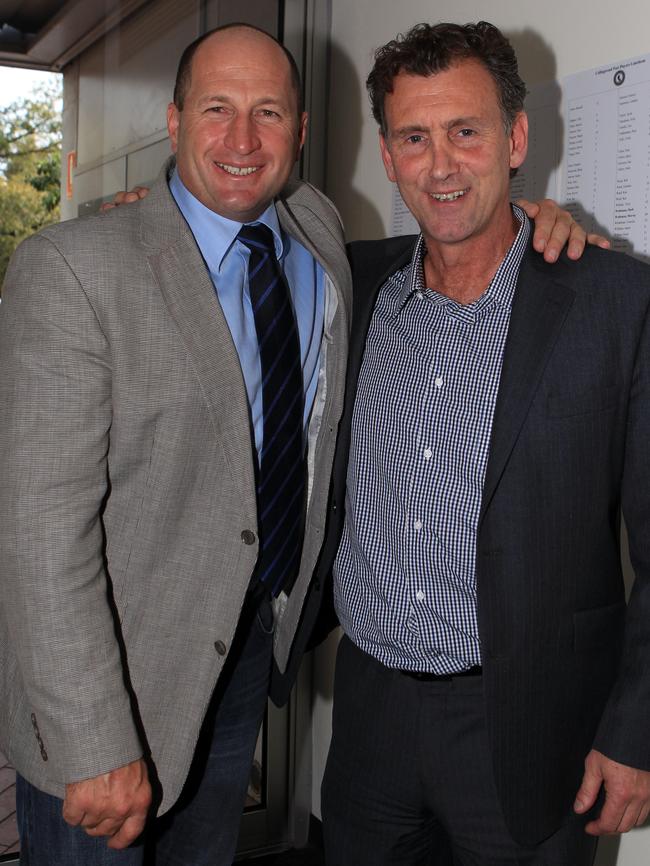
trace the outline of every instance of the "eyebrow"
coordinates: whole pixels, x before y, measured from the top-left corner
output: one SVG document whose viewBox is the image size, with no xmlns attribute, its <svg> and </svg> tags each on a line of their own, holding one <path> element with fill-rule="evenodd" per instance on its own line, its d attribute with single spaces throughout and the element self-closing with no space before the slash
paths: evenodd
<svg viewBox="0 0 650 866">
<path fill-rule="evenodd" d="M 390 132 L 390 136 L 399 136 L 408 135 L 416 133 L 425 133 L 428 131 L 427 127 L 420 125 L 407 125 L 409 126 L 400 127 L 397 129 Z"/>
<path fill-rule="evenodd" d="M 458 126 L 471 126 L 484 125 L 486 122 L 477 116 L 462 116 L 451 120 L 447 124 L 448 129 Z"/>
<path fill-rule="evenodd" d="M 228 95 L 213 94 L 199 98 L 198 103 L 200 105 L 222 102 L 228 104 L 232 104 L 233 100 Z M 255 101 L 254 106 L 271 105 L 278 107 L 287 107 L 285 102 L 277 97 L 271 96 L 265 96 Z"/>
<path fill-rule="evenodd" d="M 449 130 L 458 127 L 470 126 L 474 127 L 479 126 L 485 126 L 485 120 L 477 116 L 460 116 L 462 117 L 453 118 L 445 123 L 445 128 Z M 390 132 L 391 137 L 399 137 L 422 133 L 428 134 L 430 127 L 419 124 L 412 124 L 400 127 Z"/>
</svg>

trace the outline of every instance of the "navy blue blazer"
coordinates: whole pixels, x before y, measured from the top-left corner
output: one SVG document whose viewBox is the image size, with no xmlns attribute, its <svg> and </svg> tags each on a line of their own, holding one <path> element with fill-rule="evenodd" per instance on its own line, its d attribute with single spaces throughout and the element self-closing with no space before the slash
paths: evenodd
<svg viewBox="0 0 650 866">
<path fill-rule="evenodd" d="M 476 564 L 478 619 L 483 661 L 486 713 L 497 786 L 505 818 L 515 839 L 532 845 L 554 832 L 572 805 L 582 776 L 584 759 L 592 746 L 620 762 L 650 771 L 650 356 L 650 267 L 629 257 L 589 247 L 578 263 L 564 258 L 550 266 L 530 247 L 524 256 L 515 293 L 494 420 L 479 523 Z M 354 305 L 345 408 L 340 426 L 330 498 L 328 530 L 296 647 L 304 647 L 324 597 L 327 610 L 329 578 L 344 518 L 346 471 L 355 388 L 377 291 L 389 275 L 409 262 L 415 238 L 403 237 L 349 245 L 354 282 Z M 636 580 L 627 607 L 620 560 L 620 513 L 625 517 Z"/>
</svg>

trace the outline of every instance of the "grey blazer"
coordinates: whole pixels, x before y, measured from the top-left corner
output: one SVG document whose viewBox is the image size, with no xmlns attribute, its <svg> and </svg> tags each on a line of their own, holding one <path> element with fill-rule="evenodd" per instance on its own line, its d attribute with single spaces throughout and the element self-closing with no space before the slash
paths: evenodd
<svg viewBox="0 0 650 866">
<path fill-rule="evenodd" d="M 0 744 L 20 773 L 42 790 L 62 797 L 65 783 L 100 774 L 150 752 L 163 789 L 162 813 L 176 801 L 188 770 L 205 710 L 224 664 L 257 555 L 254 468 L 247 397 L 236 350 L 201 255 L 170 194 L 165 170 L 145 200 L 109 213 L 48 228 L 22 244 L 9 266 L 0 312 Z M 322 539 L 334 446 L 342 405 L 350 308 L 350 280 L 339 218 L 328 200 L 305 183 L 290 183 L 276 202 L 282 228 L 308 248 L 326 270 L 326 311 L 318 390 L 309 428 L 309 496 L 302 561 L 295 586 L 279 610 L 275 640 L 275 671 L 284 671 Z"/>
</svg>

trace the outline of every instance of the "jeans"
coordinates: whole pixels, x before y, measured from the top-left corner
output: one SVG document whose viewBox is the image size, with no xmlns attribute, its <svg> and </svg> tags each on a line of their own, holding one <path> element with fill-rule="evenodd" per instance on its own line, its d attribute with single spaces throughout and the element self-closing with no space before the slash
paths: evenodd
<svg viewBox="0 0 650 866">
<path fill-rule="evenodd" d="M 21 777 L 17 776 L 17 811 L 21 845 L 21 866 L 180 866 L 230 866 L 233 860 L 257 736 L 266 704 L 271 666 L 273 621 L 270 604 L 264 599 L 258 609 L 245 606 L 234 643 L 206 714 L 192 764 L 181 797 L 169 813 L 150 822 L 142 838 L 127 849 L 116 851 L 108 849 L 105 838 L 91 838 L 81 828 L 69 826 L 62 818 L 62 800 L 37 789 Z"/>
</svg>

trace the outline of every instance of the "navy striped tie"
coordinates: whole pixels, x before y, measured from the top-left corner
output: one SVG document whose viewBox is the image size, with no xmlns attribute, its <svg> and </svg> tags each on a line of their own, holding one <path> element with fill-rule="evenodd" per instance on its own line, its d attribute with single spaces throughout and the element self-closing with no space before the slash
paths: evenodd
<svg viewBox="0 0 650 866">
<path fill-rule="evenodd" d="M 303 434 L 304 392 L 298 332 L 289 290 L 275 255 L 272 231 L 263 225 L 243 225 L 237 238 L 250 250 L 248 270 L 249 288 L 261 360 L 263 411 L 263 442 L 258 474 L 257 494 L 260 549 L 254 578 L 275 595 L 290 588 L 297 573 L 302 545 L 306 464 L 304 455 Z"/>
</svg>

